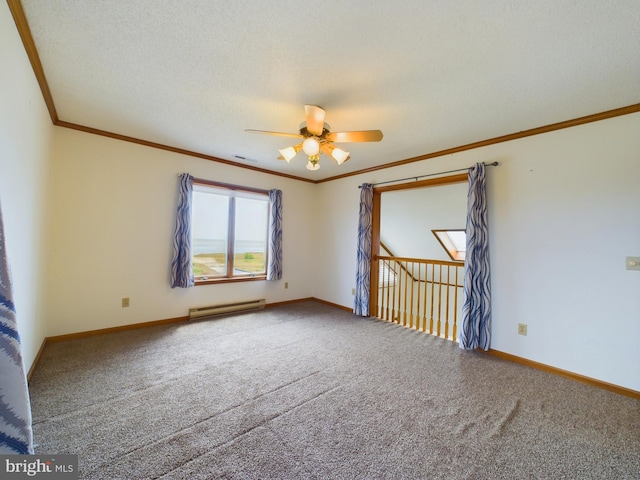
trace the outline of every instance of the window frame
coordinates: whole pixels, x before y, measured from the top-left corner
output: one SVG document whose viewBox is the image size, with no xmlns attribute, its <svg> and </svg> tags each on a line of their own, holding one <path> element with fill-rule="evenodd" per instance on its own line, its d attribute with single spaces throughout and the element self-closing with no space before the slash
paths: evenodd
<svg viewBox="0 0 640 480">
<path fill-rule="evenodd" d="M 450 257 L 452 261 L 464 263 L 466 259 L 466 250 L 462 251 L 456 249 L 456 245 L 455 244 L 448 234 L 448 232 L 465 232 L 466 236 L 466 229 L 433 229 L 432 232 L 440 244 Z"/>
<path fill-rule="evenodd" d="M 235 202 L 237 196 L 232 193 L 229 196 L 227 239 L 226 265 L 227 269 L 225 276 L 194 276 L 194 286 L 227 283 L 266 280 L 269 261 L 268 255 L 269 251 L 269 222 L 271 211 L 271 206 L 269 202 L 269 191 L 262 189 L 195 178 L 193 181 L 194 187 L 198 185 L 236 192 L 245 192 L 264 196 L 267 201 L 267 231 L 265 239 L 265 269 L 264 273 L 249 273 L 240 275 L 234 274 L 235 218 L 236 213 Z M 193 271 L 193 260 L 192 262 L 192 273 Z"/>
</svg>

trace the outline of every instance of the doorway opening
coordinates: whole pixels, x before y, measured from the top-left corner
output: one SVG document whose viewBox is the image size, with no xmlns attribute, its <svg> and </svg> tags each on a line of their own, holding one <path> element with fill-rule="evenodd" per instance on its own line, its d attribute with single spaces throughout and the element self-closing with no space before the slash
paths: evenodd
<svg viewBox="0 0 640 480">
<path fill-rule="evenodd" d="M 457 249 L 458 259 L 452 258 L 432 230 L 464 232 L 466 220 L 468 176 L 464 174 L 373 188 L 371 277 L 370 314 L 380 319 L 456 341 L 463 300 L 464 261 L 461 261 L 459 244 Z"/>
</svg>

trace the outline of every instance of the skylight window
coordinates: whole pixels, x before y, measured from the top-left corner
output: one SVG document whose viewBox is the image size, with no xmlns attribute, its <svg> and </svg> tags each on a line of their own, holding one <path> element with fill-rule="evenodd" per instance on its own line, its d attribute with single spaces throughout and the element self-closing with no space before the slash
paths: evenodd
<svg viewBox="0 0 640 480">
<path fill-rule="evenodd" d="M 431 230 L 452 260 L 464 262 L 466 255 L 466 231 L 463 229 L 451 229 L 447 230 L 444 229 L 440 230 Z"/>
</svg>

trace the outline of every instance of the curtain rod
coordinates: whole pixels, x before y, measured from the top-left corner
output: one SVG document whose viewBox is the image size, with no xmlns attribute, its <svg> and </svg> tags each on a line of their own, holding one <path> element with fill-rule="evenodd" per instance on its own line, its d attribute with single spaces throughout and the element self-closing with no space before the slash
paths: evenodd
<svg viewBox="0 0 640 480">
<path fill-rule="evenodd" d="M 467 167 L 469 168 L 464 168 L 447 171 L 428 174 L 418 176 L 414 176 L 405 178 L 387 181 L 375 183 L 371 186 L 376 186 L 391 183 L 409 180 L 413 180 L 417 181 L 419 179 L 439 175 L 464 171 L 468 171 L 471 167 Z M 495 161 L 495 162 L 487 164 L 488 163 L 484 163 L 485 166 L 498 166 L 499 162 Z M 362 188 L 361 184 L 358 188 Z"/>
</svg>

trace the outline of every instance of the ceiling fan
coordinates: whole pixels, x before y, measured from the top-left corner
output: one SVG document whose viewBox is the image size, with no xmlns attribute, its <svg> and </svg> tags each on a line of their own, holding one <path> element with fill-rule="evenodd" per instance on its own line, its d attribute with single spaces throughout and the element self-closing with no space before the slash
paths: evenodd
<svg viewBox="0 0 640 480">
<path fill-rule="evenodd" d="M 345 132 L 331 132 L 329 125 L 325 123 L 325 110 L 315 105 L 305 105 L 305 113 L 306 121 L 300 125 L 299 133 L 286 133 L 247 129 L 246 132 L 298 138 L 302 139 L 301 143 L 279 150 L 281 156 L 277 158 L 289 162 L 301 149 L 309 158 L 306 168 L 310 170 L 316 170 L 320 169 L 319 156 L 323 153 L 330 157 L 339 165 L 350 159 L 349 152 L 332 145 L 336 143 L 361 142 L 371 142 L 380 141 L 383 137 L 381 130 L 369 130 Z"/>
</svg>

